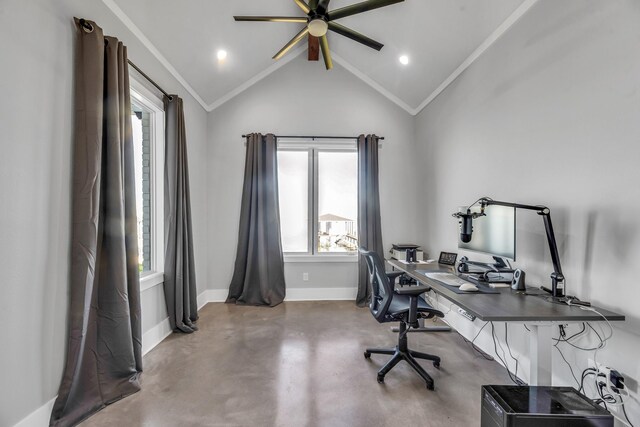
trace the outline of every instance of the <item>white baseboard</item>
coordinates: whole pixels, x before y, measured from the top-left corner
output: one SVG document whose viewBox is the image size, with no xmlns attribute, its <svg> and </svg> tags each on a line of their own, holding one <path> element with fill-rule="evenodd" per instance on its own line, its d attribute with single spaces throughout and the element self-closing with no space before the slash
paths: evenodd
<svg viewBox="0 0 640 427">
<path fill-rule="evenodd" d="M 355 300 L 357 293 L 357 288 L 286 288 L 286 294 L 285 301 L 309 301 L 332 300 Z M 198 304 L 199 310 L 208 303 L 213 302 L 224 302 L 228 295 L 228 289 L 208 289 L 198 295 Z"/>
<path fill-rule="evenodd" d="M 144 356 L 146 354 L 161 342 L 173 332 L 170 326 L 169 318 L 167 317 L 159 323 L 147 331 L 143 333 L 142 342 L 142 352 Z"/>
<path fill-rule="evenodd" d="M 57 396 L 52 399 L 28 415 L 16 424 L 14 427 L 45 427 L 49 425 L 52 410 Z"/>
<path fill-rule="evenodd" d="M 303 301 L 326 300 L 356 300 L 357 288 L 353 287 L 354 288 L 286 288 L 286 294 L 285 301 Z"/>
<path fill-rule="evenodd" d="M 210 302 L 222 302 L 226 301 L 228 294 L 228 289 L 209 289 L 204 291 L 198 295 L 198 310 L 202 309 L 203 306 Z"/>
</svg>

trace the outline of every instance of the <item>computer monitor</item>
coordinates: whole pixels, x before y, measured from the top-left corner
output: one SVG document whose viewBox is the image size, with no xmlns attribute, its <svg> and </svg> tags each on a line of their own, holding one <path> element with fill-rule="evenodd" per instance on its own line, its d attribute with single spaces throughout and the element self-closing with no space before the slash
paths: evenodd
<svg viewBox="0 0 640 427">
<path fill-rule="evenodd" d="M 473 231 L 471 240 L 467 243 L 463 242 L 458 238 L 458 247 L 467 250 L 483 253 L 494 256 L 506 258 L 515 261 L 516 251 L 516 219 L 515 208 L 503 206 L 492 205 L 485 208 L 485 215 L 477 218 L 473 220 Z M 475 206 L 471 208 L 471 212 L 480 212 L 480 207 Z M 461 207 L 461 211 L 466 211 L 467 207 Z"/>
</svg>

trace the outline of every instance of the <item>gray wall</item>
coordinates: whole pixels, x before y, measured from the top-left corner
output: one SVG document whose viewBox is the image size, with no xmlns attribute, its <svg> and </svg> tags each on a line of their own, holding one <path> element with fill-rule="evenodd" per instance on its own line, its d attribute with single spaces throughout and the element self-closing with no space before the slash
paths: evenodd
<svg viewBox="0 0 640 427">
<path fill-rule="evenodd" d="M 70 224 L 71 150 L 73 121 L 73 50 L 75 35 L 73 16 L 85 17 L 97 21 L 107 34 L 119 37 L 129 47 L 129 57 L 167 90 L 176 91 L 185 98 L 193 202 L 196 261 L 200 290 L 206 289 L 206 221 L 205 162 L 198 159 L 206 159 L 206 113 L 100 1 L 64 0 L 3 0 L 0 4 L 0 49 L 2 53 L 0 117 L 1 148 L 0 163 L 0 270 L 2 274 L 2 296 L 0 300 L 0 342 L 0 426 L 12 425 L 54 397 L 60 381 L 66 348 L 66 334 Z M 148 330 L 166 317 L 161 286 L 144 291 L 142 298 L 144 331 Z"/>
<path fill-rule="evenodd" d="M 421 234 L 427 239 L 429 251 L 456 250 L 457 223 L 450 215 L 458 206 L 471 203 L 479 197 L 533 204 L 545 204 L 551 208 L 569 293 L 627 315 L 627 323 L 616 325 L 613 340 L 597 354 L 597 361 L 616 367 L 632 380 L 633 399 L 629 405 L 630 416 L 638 422 L 640 415 L 637 399 L 637 382 L 640 377 L 638 358 L 640 351 L 640 289 L 635 265 L 640 256 L 640 233 L 635 215 L 640 209 L 640 171 L 637 166 L 640 153 L 640 3 L 636 1 L 541 0 L 516 24 L 416 118 L 416 133 L 422 159 L 427 160 L 427 168 L 421 168 L 423 182 L 421 210 L 427 219 Z M 551 268 L 541 218 L 527 211 L 518 211 L 517 265 L 525 270 L 530 284 L 549 283 Z M 522 364 L 528 368 L 526 332 L 521 326 L 514 326 L 511 335 Z M 594 352 L 574 352 L 567 345 L 561 346 L 578 376 Z M 554 377 L 558 383 L 575 385 L 568 368 L 554 349 Z M 481 324 L 473 325 L 453 312 L 447 318 L 470 337 Z M 490 345 L 486 327 L 479 340 L 489 352 Z"/>
<path fill-rule="evenodd" d="M 241 135 L 250 132 L 273 133 L 283 135 L 358 135 L 362 133 L 375 133 L 385 137 L 380 154 L 380 190 L 383 239 L 386 246 L 398 241 L 410 241 L 415 238 L 419 216 L 416 200 L 412 197 L 418 187 L 414 178 L 418 173 L 409 164 L 414 149 L 413 117 L 383 97 L 338 65 L 328 73 L 320 63 L 308 61 L 301 55 L 240 95 L 209 114 L 208 128 L 209 148 L 209 242 L 209 284 L 212 289 L 227 289 L 232 276 L 237 242 L 238 222 L 243 181 L 245 147 Z M 334 263 L 287 263 L 285 269 L 287 288 L 354 288 L 357 282 L 356 264 Z M 302 282 L 302 272 L 309 272 L 309 282 Z"/>
</svg>

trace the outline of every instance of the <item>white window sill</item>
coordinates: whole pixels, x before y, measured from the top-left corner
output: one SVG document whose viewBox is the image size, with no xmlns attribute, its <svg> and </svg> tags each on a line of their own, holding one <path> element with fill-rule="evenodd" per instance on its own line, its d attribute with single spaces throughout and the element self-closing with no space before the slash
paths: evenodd
<svg viewBox="0 0 640 427">
<path fill-rule="evenodd" d="M 304 254 L 302 255 L 286 254 L 284 256 L 284 262 L 287 263 L 358 263 L 358 255 L 354 254 L 327 255 L 310 255 Z"/>
<path fill-rule="evenodd" d="M 164 282 L 164 272 L 146 272 L 140 278 L 140 282 L 141 292 L 154 287 Z"/>
</svg>

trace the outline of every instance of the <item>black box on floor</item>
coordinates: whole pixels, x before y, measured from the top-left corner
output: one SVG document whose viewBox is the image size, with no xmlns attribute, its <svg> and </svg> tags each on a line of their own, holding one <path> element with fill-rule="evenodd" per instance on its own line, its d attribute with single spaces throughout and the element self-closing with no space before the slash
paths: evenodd
<svg viewBox="0 0 640 427">
<path fill-rule="evenodd" d="M 481 421 L 481 427 L 583 427 L 613 427 L 614 423 L 612 414 L 595 404 L 571 387 L 522 386 L 500 385 L 483 385 L 482 390 Z"/>
</svg>

